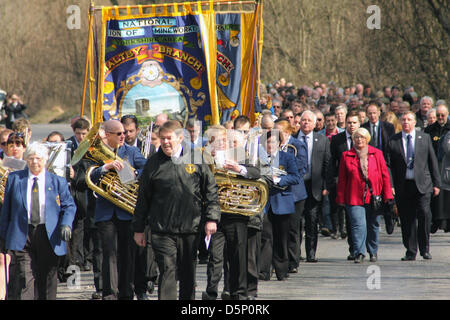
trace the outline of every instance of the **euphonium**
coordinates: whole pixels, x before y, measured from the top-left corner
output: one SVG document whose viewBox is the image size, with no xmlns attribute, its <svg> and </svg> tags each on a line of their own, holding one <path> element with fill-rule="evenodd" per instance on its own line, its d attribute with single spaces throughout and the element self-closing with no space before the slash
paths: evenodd
<svg viewBox="0 0 450 320">
<path fill-rule="evenodd" d="M 96 184 L 90 179 L 90 175 L 94 169 L 103 164 L 109 162 L 116 160 L 122 160 L 111 150 L 104 144 L 98 132 L 101 124 L 97 124 L 88 134 L 76 150 L 72 159 L 72 166 L 84 158 L 93 161 L 98 165 L 91 166 L 86 173 L 86 183 L 89 188 L 99 195 L 131 214 L 134 214 L 134 209 L 136 204 L 138 191 L 138 183 L 123 184 L 116 172 L 111 171 L 101 177 L 100 181 Z"/>
<path fill-rule="evenodd" d="M 0 200 L 3 205 L 5 189 L 6 185 L 7 178 L 9 174 L 11 171 L 12 170 L 8 168 L 1 165 L 0 166 Z"/>
<path fill-rule="evenodd" d="M 222 212 L 242 215 L 247 216 L 252 216 L 260 213 L 264 208 L 268 199 L 269 189 L 267 184 L 264 179 L 253 180 L 240 177 L 238 175 L 226 170 L 216 169 L 214 167 L 213 171 L 218 189 L 218 195 L 220 207 Z"/>
</svg>

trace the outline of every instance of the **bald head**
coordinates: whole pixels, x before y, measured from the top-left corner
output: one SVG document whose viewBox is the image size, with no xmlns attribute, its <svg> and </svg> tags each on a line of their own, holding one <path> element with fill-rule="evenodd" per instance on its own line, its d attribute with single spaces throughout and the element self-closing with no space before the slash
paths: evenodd
<svg viewBox="0 0 450 320">
<path fill-rule="evenodd" d="M 158 114 L 155 119 L 155 124 L 156 126 L 160 126 L 160 127 L 169 120 L 168 115 L 163 113 L 162 114 Z"/>
<path fill-rule="evenodd" d="M 264 129 L 269 130 L 273 128 L 274 126 L 274 121 L 272 117 L 272 115 L 267 115 L 269 114 L 265 115 L 264 115 L 261 120 L 261 128 Z"/>
<path fill-rule="evenodd" d="M 112 148 L 117 148 L 123 145 L 125 141 L 125 135 L 124 128 L 122 124 L 119 120 L 109 120 L 105 122 L 104 123 L 104 129 L 106 137 L 106 143 Z"/>
</svg>

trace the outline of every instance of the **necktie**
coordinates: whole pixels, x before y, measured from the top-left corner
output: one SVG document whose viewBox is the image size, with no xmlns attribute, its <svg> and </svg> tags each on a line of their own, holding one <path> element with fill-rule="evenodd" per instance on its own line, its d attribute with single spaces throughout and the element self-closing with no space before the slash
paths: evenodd
<svg viewBox="0 0 450 320">
<path fill-rule="evenodd" d="M 406 161 L 408 169 L 413 169 L 414 167 L 414 152 L 413 148 L 412 139 L 411 135 L 408 134 L 407 137 L 407 144 Z"/>
<path fill-rule="evenodd" d="M 307 147 L 308 152 L 307 153 L 307 162 L 309 166 L 309 149 L 307 140 L 307 136 L 304 135 L 302 136 L 305 143 Z"/>
<path fill-rule="evenodd" d="M 39 192 L 39 188 L 37 180 L 39 178 L 35 177 L 34 182 L 32 187 L 31 202 L 31 223 L 33 226 L 37 226 L 40 222 L 40 215 Z"/>
<path fill-rule="evenodd" d="M 377 127 L 374 123 L 372 126 L 372 136 L 373 146 L 376 147 L 377 147 Z"/>
<path fill-rule="evenodd" d="M 353 147 L 353 142 L 352 137 L 347 138 L 350 140 L 350 149 L 354 148 Z"/>
</svg>

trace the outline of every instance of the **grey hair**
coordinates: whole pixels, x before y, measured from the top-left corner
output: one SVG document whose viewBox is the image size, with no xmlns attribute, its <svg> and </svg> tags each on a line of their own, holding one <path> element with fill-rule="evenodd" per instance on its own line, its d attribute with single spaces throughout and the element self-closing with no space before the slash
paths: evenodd
<svg viewBox="0 0 450 320">
<path fill-rule="evenodd" d="M 346 106 L 342 105 L 338 105 L 335 109 L 335 112 L 342 109 L 342 111 L 343 109 L 346 115 L 348 111 L 348 110 Z"/>
<path fill-rule="evenodd" d="M 423 96 L 425 97 L 422 97 L 420 101 L 420 105 L 422 105 L 423 101 L 426 100 L 430 100 L 432 105 L 433 105 L 434 101 L 432 100 L 434 99 L 428 96 Z"/>
<path fill-rule="evenodd" d="M 46 161 L 48 160 L 49 154 L 49 150 L 44 144 L 37 142 L 32 142 L 32 143 L 28 145 L 24 153 L 24 159 L 26 159 L 31 156 L 34 155 L 44 159 Z"/>
<path fill-rule="evenodd" d="M 426 114 L 427 117 L 432 113 L 434 112 L 436 115 L 436 108 L 431 108 Z"/>
<path fill-rule="evenodd" d="M 445 100 L 441 99 L 439 100 L 437 100 L 435 106 L 436 107 L 440 106 L 441 105 L 447 105 Z"/>
<path fill-rule="evenodd" d="M 308 114 L 312 117 L 314 124 L 315 125 L 317 121 L 317 117 L 315 113 L 309 110 L 306 110 L 302 113 L 301 118 L 302 120 L 304 116 L 304 115 Z"/>
</svg>

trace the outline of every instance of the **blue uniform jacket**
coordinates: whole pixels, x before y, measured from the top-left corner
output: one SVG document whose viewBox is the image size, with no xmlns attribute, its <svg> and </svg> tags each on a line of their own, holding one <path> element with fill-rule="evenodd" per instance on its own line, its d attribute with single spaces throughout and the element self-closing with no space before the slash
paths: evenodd
<svg viewBox="0 0 450 320">
<path fill-rule="evenodd" d="M 6 249 L 13 250 L 23 250 L 25 246 L 28 234 L 27 186 L 27 182 L 29 175 L 28 167 L 26 169 L 10 173 L 8 177 L 5 189 L 5 196 L 0 218 L 0 237 L 6 241 Z M 61 239 L 60 229 L 61 225 L 66 225 L 72 228 L 72 224 L 76 213 L 76 207 L 73 199 L 70 193 L 67 181 L 63 178 L 46 171 L 45 182 L 45 225 L 50 244 L 56 255 L 61 256 L 66 254 L 66 242 Z"/>
<path fill-rule="evenodd" d="M 271 206 L 273 214 L 291 214 L 295 213 L 294 195 L 291 189 L 291 186 L 301 183 L 301 179 L 296 163 L 296 159 L 292 154 L 285 152 L 277 152 L 279 168 L 285 170 L 287 173 L 287 175 L 280 176 L 281 179 L 278 185 L 281 187 L 289 187 L 285 190 L 280 190 L 282 189 L 271 187 L 269 194 L 269 198 L 265 208 L 265 212 L 266 214 Z"/>
<path fill-rule="evenodd" d="M 99 195 L 96 202 L 95 215 L 95 222 L 108 221 L 112 218 L 115 213 L 119 220 L 132 220 L 132 215 L 126 211 L 118 207 L 108 200 Z M 140 174 L 147 160 L 140 152 L 138 148 L 131 146 L 124 145 L 119 148 L 117 156 L 124 160 L 127 159 L 131 166 L 137 170 L 139 175 Z M 101 167 L 97 167 L 91 174 L 91 179 L 95 184 L 99 181 L 102 175 Z"/>
<path fill-rule="evenodd" d="M 287 152 L 295 156 L 296 163 L 298 170 L 300 178 L 300 183 L 292 186 L 291 187 L 294 197 L 294 201 L 297 202 L 306 199 L 308 195 L 307 194 L 306 189 L 304 183 L 303 177 L 307 171 L 308 162 L 307 160 L 308 152 L 306 143 L 300 140 L 290 136 L 288 143 L 292 145 L 296 148 L 297 152 L 296 157 L 294 148 L 287 148 Z"/>
</svg>

